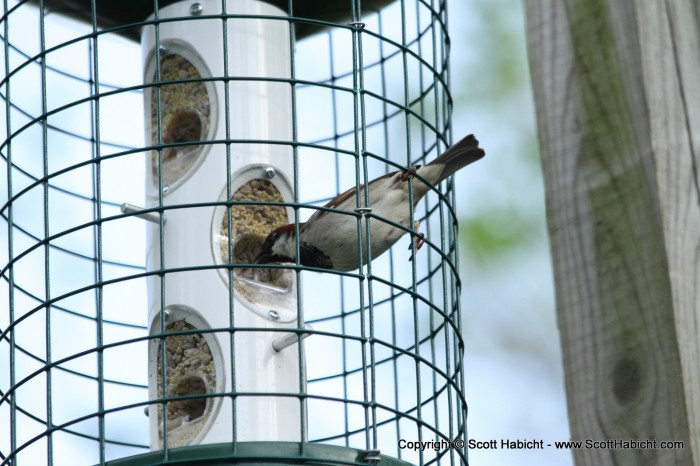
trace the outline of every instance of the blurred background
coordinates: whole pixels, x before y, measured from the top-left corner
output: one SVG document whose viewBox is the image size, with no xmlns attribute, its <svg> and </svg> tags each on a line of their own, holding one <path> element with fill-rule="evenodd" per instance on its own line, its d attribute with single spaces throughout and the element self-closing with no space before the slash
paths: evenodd
<svg viewBox="0 0 700 466">
<path fill-rule="evenodd" d="M 469 133 L 475 133 L 488 154 L 481 162 L 456 174 L 457 208 L 460 215 L 462 302 L 466 356 L 466 388 L 469 405 L 468 437 L 480 441 L 510 439 L 555 441 L 569 439 L 562 361 L 555 312 L 553 279 L 546 225 L 544 192 L 526 47 L 524 11 L 522 0 L 448 0 L 449 26 L 451 38 L 451 86 L 454 99 L 453 132 L 455 139 Z M 533 465 L 572 465 L 571 451 L 545 446 L 545 450 L 470 450 L 470 464 L 474 466 Z"/>
</svg>

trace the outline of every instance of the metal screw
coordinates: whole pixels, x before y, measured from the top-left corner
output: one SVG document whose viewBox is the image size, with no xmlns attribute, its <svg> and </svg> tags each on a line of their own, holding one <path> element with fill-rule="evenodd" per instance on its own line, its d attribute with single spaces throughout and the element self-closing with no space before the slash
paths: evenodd
<svg viewBox="0 0 700 466">
<path fill-rule="evenodd" d="M 278 312 L 274 310 L 270 310 L 268 313 L 268 316 L 270 320 L 274 321 L 278 321 L 280 318 L 280 316 Z"/>
<path fill-rule="evenodd" d="M 270 179 L 274 178 L 275 174 L 276 176 L 276 172 L 275 168 L 270 166 L 271 167 L 266 167 L 264 170 L 265 176 Z"/>
<path fill-rule="evenodd" d="M 347 25 L 361 30 L 365 28 L 366 24 L 364 22 L 356 21 L 355 22 L 351 22 L 347 23 Z"/>
<path fill-rule="evenodd" d="M 196 16 L 200 15 L 203 11 L 203 6 L 199 3 L 193 3 L 190 7 L 190 14 L 194 16 Z"/>
<path fill-rule="evenodd" d="M 164 320 L 166 321 L 170 320 L 171 314 L 169 310 L 167 309 L 165 309 L 162 311 L 164 316 Z"/>
<path fill-rule="evenodd" d="M 163 186 L 162 193 L 165 194 L 163 195 L 168 194 L 168 193 L 170 189 L 168 185 L 164 185 L 166 186 Z"/>
<path fill-rule="evenodd" d="M 360 214 L 362 215 L 373 212 L 372 211 L 372 208 L 366 207 L 362 207 L 354 209 L 355 212 Z"/>
<path fill-rule="evenodd" d="M 167 54 L 168 52 L 168 50 L 166 46 L 161 44 L 158 49 L 162 59 L 162 56 Z"/>
</svg>

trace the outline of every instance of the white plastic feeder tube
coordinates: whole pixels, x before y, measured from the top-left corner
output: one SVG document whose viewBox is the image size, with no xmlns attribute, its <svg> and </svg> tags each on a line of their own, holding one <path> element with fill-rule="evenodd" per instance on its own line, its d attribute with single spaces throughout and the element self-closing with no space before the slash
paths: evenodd
<svg viewBox="0 0 700 466">
<path fill-rule="evenodd" d="M 147 83 L 154 80 L 156 48 L 160 48 L 161 80 L 190 79 L 193 64 L 201 77 L 214 79 L 184 87 L 192 96 L 179 103 L 168 89 L 175 89 L 172 84 L 163 84 L 159 93 L 153 88 L 145 92 L 146 134 L 152 145 L 158 143 L 157 126 L 152 109 L 160 93 L 161 142 L 170 146 L 149 154 L 147 207 L 159 206 L 159 186 L 163 187 L 162 196 L 164 206 L 222 201 L 230 175 L 232 187 L 238 175 L 252 176 L 259 170 L 260 178 L 272 181 L 287 202 L 294 198 L 288 181 L 294 176 L 291 144 L 230 144 L 232 174 L 226 172 L 227 144 L 187 144 L 191 141 L 226 140 L 228 122 L 230 139 L 292 141 L 291 86 L 286 82 L 265 81 L 266 78 L 290 79 L 290 44 L 289 25 L 287 19 L 209 18 L 205 16 L 222 14 L 222 0 L 199 0 L 195 9 L 192 2 L 174 3 L 157 11 L 159 20 L 182 17 L 182 21 L 165 21 L 158 24 L 158 45 L 155 26 L 144 27 L 142 43 Z M 240 441 L 299 441 L 301 428 L 300 400 L 294 397 L 271 396 L 267 393 L 299 393 L 301 386 L 298 350 L 274 351 L 272 343 L 283 333 L 266 331 L 270 329 L 298 328 L 296 308 L 274 310 L 278 319 L 271 319 L 269 308 L 257 305 L 255 297 L 246 300 L 236 290 L 233 304 L 229 302 L 228 272 L 212 268 L 205 270 L 166 273 L 164 279 L 154 275 L 149 281 L 149 321 L 159 333 L 161 308 L 176 306 L 179 319 L 184 319 L 195 327 L 230 328 L 232 307 L 234 327 L 256 328 L 260 331 L 219 332 L 207 334 L 215 339 L 216 387 L 206 387 L 213 392 L 266 393 L 259 396 L 237 396 L 234 407 L 231 397 L 214 398 L 210 416 L 199 424 L 191 421 L 185 428 L 197 428 L 188 444 Z M 168 220 L 161 233 L 159 224 L 149 224 L 148 270 L 221 264 L 214 245 L 213 225 L 224 207 L 171 208 L 166 211 Z M 255 0 L 227 0 L 226 14 L 287 17 L 285 12 L 264 2 Z M 162 420 L 151 413 L 151 449 L 162 449 Z M 151 400 L 157 400 L 157 357 L 152 355 L 149 366 L 149 392 Z M 178 66 L 182 76 L 163 75 L 168 66 Z M 224 27 L 227 27 L 227 74 L 224 66 Z M 226 74 L 230 77 L 245 77 L 251 80 L 222 82 Z M 164 63 L 164 59 L 173 54 L 182 56 L 174 62 Z M 289 222 L 295 221 L 291 207 L 288 211 Z M 227 96 L 229 105 L 228 121 L 225 113 Z M 237 435 L 233 439 L 234 412 Z M 290 292 L 296 293 L 296 283 L 292 283 Z M 209 102 L 201 102 L 202 95 L 208 96 Z M 277 174 L 269 179 L 270 168 Z M 236 387 L 231 386 L 234 370 Z M 168 435 L 169 447 L 175 446 Z M 164 256 L 160 258 L 161 242 Z"/>
</svg>

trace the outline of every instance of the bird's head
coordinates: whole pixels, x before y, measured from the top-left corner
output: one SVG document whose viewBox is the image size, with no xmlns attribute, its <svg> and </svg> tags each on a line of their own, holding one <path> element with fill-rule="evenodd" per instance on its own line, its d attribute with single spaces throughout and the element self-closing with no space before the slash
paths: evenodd
<svg viewBox="0 0 700 466">
<path fill-rule="evenodd" d="M 295 262 L 296 253 L 295 228 L 295 224 L 289 224 L 280 227 L 272 231 L 263 242 L 261 249 L 255 260 L 256 264 Z"/>
</svg>

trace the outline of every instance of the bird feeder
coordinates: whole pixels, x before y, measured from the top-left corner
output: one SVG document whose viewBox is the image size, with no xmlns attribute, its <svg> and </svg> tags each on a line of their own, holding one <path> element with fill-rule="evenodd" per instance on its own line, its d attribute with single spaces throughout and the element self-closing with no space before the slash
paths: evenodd
<svg viewBox="0 0 700 466">
<path fill-rule="evenodd" d="M 255 265 L 254 260 L 266 236 L 278 226 L 302 222 L 319 206 L 351 186 L 358 189 L 374 177 L 433 159 L 451 140 L 445 5 L 419 1 L 220 0 L 176 1 L 37 0 L 29 3 L 8 1 L 0 23 L 4 44 L 2 179 L 7 179 L 6 197 L 0 200 L 6 255 L 0 261 L 3 306 L 0 327 L 0 374 L 0 431 L 0 464 L 257 464 L 466 464 L 466 408 L 463 387 L 453 183 L 435 187 L 415 211 L 429 240 L 413 262 L 408 262 L 410 237 L 376 261 L 355 272 L 313 271 L 296 264 Z M 440 450 L 416 451 L 405 442 L 442 441 Z M 123 76 L 140 61 L 144 73 L 131 81 Z M 371 205 L 349 215 L 372 220 Z"/>
<path fill-rule="evenodd" d="M 289 271 L 228 268 L 227 264 L 252 263 L 264 237 L 276 227 L 293 221 L 293 209 L 280 205 L 261 205 L 260 202 L 293 203 L 291 183 L 293 157 L 289 144 L 218 144 L 213 141 L 292 140 L 291 88 L 283 81 L 290 78 L 289 26 L 281 9 L 258 0 L 228 1 L 226 13 L 250 17 L 223 24 L 219 18 L 183 22 L 182 18 L 222 15 L 221 2 L 177 2 L 157 10 L 158 27 L 143 27 L 142 40 L 146 87 L 145 98 L 148 143 L 154 147 L 148 160 L 147 209 L 163 206 L 166 222 L 150 224 L 149 270 L 172 267 L 183 271 L 151 278 L 150 309 L 151 335 L 187 331 L 194 332 L 231 327 L 231 311 L 236 325 L 260 330 L 231 335 L 226 331 L 152 339 L 149 363 L 149 388 L 151 399 L 200 395 L 210 396 L 231 391 L 273 393 L 297 392 L 300 383 L 297 351 L 276 352 L 271 344 L 283 334 L 274 330 L 297 327 L 295 275 Z M 225 441 L 236 427 L 240 440 L 299 441 L 300 406 L 294 399 L 273 396 L 241 398 L 234 411 L 230 398 L 215 396 L 207 399 L 207 409 L 194 409 L 187 413 L 169 407 L 183 402 L 166 402 L 167 420 L 160 405 L 157 416 L 150 416 L 152 449 L 162 449 L 165 430 L 171 436 L 169 447 Z M 172 362 L 164 372 L 158 363 L 164 341 L 166 352 L 189 352 L 190 356 Z M 215 200 L 210 206 L 184 209 L 170 207 Z M 190 266 L 212 262 L 221 267 L 204 270 L 186 270 Z M 254 77 L 225 83 L 215 78 L 221 76 Z M 231 381 L 233 358 L 240 377 Z M 254 16 L 277 17 L 281 20 L 259 19 Z M 162 387 L 163 373 L 170 382 Z M 281 417 L 289 422 L 274 422 Z"/>
</svg>

